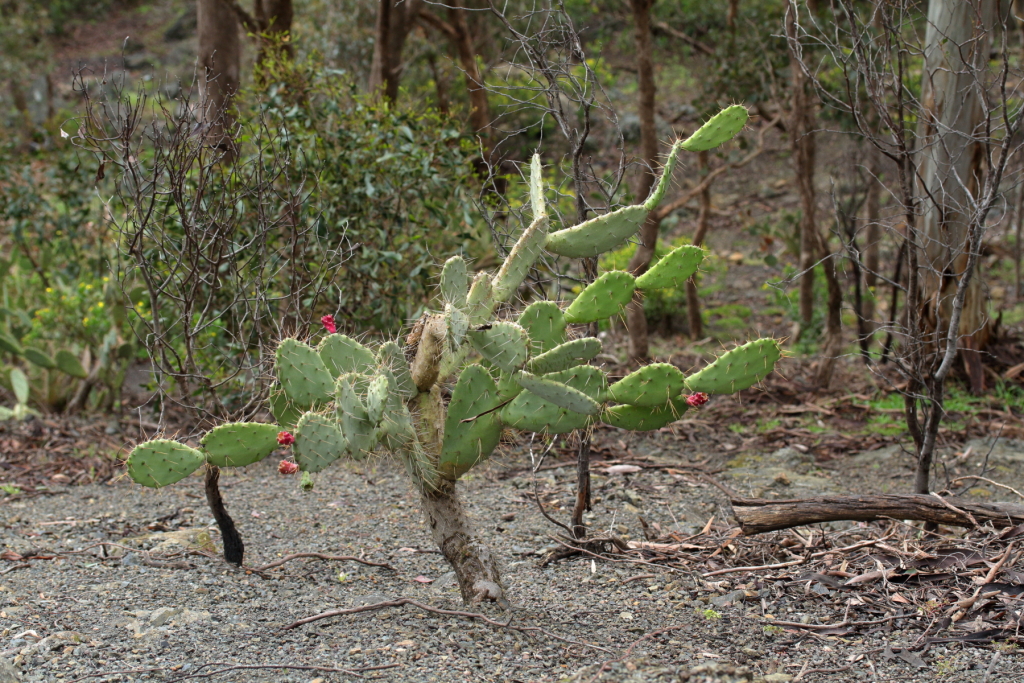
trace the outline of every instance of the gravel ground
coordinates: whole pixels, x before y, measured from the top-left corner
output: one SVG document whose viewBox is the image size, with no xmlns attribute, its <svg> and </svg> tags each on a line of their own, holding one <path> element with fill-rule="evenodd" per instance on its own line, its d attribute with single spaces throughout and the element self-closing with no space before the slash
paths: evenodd
<svg viewBox="0 0 1024 683">
<path fill-rule="evenodd" d="M 1022 659 L 1013 646 L 970 647 L 959 643 L 936 644 L 905 659 L 896 653 L 921 633 L 881 626 L 854 636 L 824 635 L 766 626 L 766 612 L 782 620 L 829 624 L 842 618 L 832 601 L 781 581 L 736 574 L 734 583 L 712 587 L 684 572 L 576 557 L 539 568 L 538 561 L 556 528 L 542 518 L 529 497 L 529 457 L 518 451 L 478 468 L 463 487 L 470 514 L 503 560 L 512 614 L 488 605 L 481 611 L 520 626 L 540 626 L 549 632 L 608 651 L 488 626 L 468 619 L 424 613 L 411 606 L 332 618 L 287 631 L 282 626 L 320 612 L 406 596 L 443 609 L 464 609 L 442 558 L 434 552 L 405 474 L 387 461 L 331 469 L 318 477 L 314 491 L 300 492 L 297 478 L 277 475 L 273 459 L 221 480 L 225 497 L 247 544 L 247 565 L 258 566 L 293 552 L 323 552 L 391 563 L 395 571 L 348 562 L 297 559 L 261 574 L 231 568 L 215 558 L 181 553 L 188 542 L 208 547 L 217 541 L 198 476 L 157 492 L 127 482 L 71 487 L 56 495 L 0 503 L 0 523 L 5 550 L 25 555 L 79 549 L 104 540 L 140 550 L 107 549 L 112 557 L 98 557 L 99 547 L 82 554 L 0 564 L 0 681 L 74 681 L 99 672 L 134 671 L 86 680 L 176 680 L 222 668 L 202 665 L 282 664 L 356 669 L 389 664 L 395 667 L 361 674 L 367 678 L 390 681 L 710 681 L 763 682 L 808 681 L 1015 681 L 1024 679 Z M 642 538 L 637 513 L 666 529 L 699 530 L 713 513 L 722 520 L 724 499 L 718 491 L 664 466 L 627 475 L 596 476 L 593 528 Z M 228 670 L 214 681 L 355 681 L 357 676 L 318 670 Z M 540 472 L 541 498 L 556 517 L 565 519 L 571 500 L 573 469 L 567 466 Z M 664 465 L 689 463 L 670 434 L 632 440 L 622 457 L 647 457 Z M 155 558 L 188 563 L 188 569 L 145 566 L 146 550 Z M 835 482 L 841 473 L 816 470 L 808 475 Z M 735 601 L 738 590 L 747 600 L 722 604 L 725 588 Z"/>
</svg>

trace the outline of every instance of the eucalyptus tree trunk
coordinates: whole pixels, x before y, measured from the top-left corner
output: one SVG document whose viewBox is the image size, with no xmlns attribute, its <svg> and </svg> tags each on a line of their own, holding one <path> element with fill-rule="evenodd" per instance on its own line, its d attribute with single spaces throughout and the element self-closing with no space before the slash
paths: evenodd
<svg viewBox="0 0 1024 683">
<path fill-rule="evenodd" d="M 225 0 L 197 0 L 198 66 L 198 80 L 200 100 L 197 117 L 203 124 L 208 143 L 223 152 L 226 161 L 234 160 L 235 148 L 232 138 L 234 119 L 230 113 L 232 98 L 239 88 L 241 49 L 239 23 L 236 13 Z"/>
<path fill-rule="evenodd" d="M 986 74 L 996 15 L 996 0 L 930 0 L 924 54 L 923 110 L 919 130 L 919 176 L 923 194 L 927 197 L 918 228 L 923 249 L 921 288 L 925 323 L 940 337 L 945 334 L 959 277 L 967 263 L 967 232 L 973 210 L 973 199 L 978 191 L 975 172 L 982 161 L 978 139 L 987 136 L 981 98 L 987 85 Z M 978 351 L 986 345 L 989 335 L 986 301 L 981 279 L 977 274 L 970 281 L 959 327 L 961 351 L 975 394 L 984 390 L 984 377 Z"/>
<path fill-rule="evenodd" d="M 800 198 L 802 214 L 799 226 L 799 239 L 800 249 L 799 266 L 802 273 L 799 285 L 799 322 L 798 337 L 805 333 L 812 322 L 814 310 L 814 267 L 818 243 L 816 216 L 816 196 L 814 180 L 816 149 L 813 128 L 812 105 L 808 98 L 806 78 L 801 67 L 796 27 L 796 4 L 791 1 L 786 11 L 785 26 L 789 46 L 791 78 L 791 111 L 789 131 L 793 155 L 795 178 Z"/>
<path fill-rule="evenodd" d="M 642 161 L 646 167 L 642 172 L 636 190 L 636 197 L 641 201 L 647 198 L 655 181 L 655 167 L 657 160 L 658 145 L 655 122 L 655 107 L 656 89 L 653 62 L 653 52 L 650 23 L 650 11 L 654 0 L 631 0 L 635 26 L 635 38 L 639 86 L 639 111 Z M 634 298 L 625 311 L 629 337 L 628 354 L 631 362 L 642 363 L 649 358 L 648 328 L 642 300 Z M 656 249 L 660 224 L 657 211 L 650 211 L 639 231 L 639 244 L 628 265 L 629 271 L 639 277 L 648 269 Z"/>
</svg>

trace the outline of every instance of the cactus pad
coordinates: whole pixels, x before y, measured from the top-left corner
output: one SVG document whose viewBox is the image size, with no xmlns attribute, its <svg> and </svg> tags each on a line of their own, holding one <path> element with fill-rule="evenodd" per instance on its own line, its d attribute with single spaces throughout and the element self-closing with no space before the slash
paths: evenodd
<svg viewBox="0 0 1024 683">
<path fill-rule="evenodd" d="M 567 325 L 562 312 L 556 303 L 542 300 L 532 303 L 524 309 L 518 320 L 518 324 L 526 330 L 531 341 L 532 350 L 536 353 L 544 353 L 560 345 L 565 341 Z"/>
<path fill-rule="evenodd" d="M 337 383 L 337 404 L 342 432 L 346 441 L 346 452 L 355 459 L 363 459 L 376 444 L 376 424 L 360 397 L 361 393 L 369 394 L 371 382 L 365 376 L 353 373 L 340 376 Z"/>
<path fill-rule="evenodd" d="M 86 379 L 88 374 L 77 356 L 66 350 L 60 349 L 56 354 L 54 358 L 57 368 L 66 374 L 81 379 Z"/>
<path fill-rule="evenodd" d="M 303 415 L 297 424 L 293 449 L 294 458 L 302 471 L 314 473 L 322 470 L 346 453 L 348 444 L 336 423 L 325 416 L 311 412 Z"/>
<path fill-rule="evenodd" d="M 465 261 L 459 256 L 453 256 L 446 261 L 442 269 L 440 280 L 440 288 L 443 301 L 457 308 L 465 308 L 469 286 L 467 267 Z"/>
<path fill-rule="evenodd" d="M 454 481 L 480 461 L 488 457 L 500 441 L 502 426 L 496 408 L 500 405 L 495 384 L 486 369 L 478 365 L 470 365 L 463 370 L 453 390 L 444 425 L 444 435 L 438 470 L 442 477 Z"/>
<path fill-rule="evenodd" d="M 469 320 L 466 314 L 460 309 L 449 303 L 445 305 L 444 316 L 448 341 L 452 349 L 458 348 L 462 344 L 469 327 Z"/>
<path fill-rule="evenodd" d="M 294 339 L 285 339 L 280 344 L 276 352 L 276 367 L 278 378 L 289 400 L 297 406 L 307 408 L 329 400 L 333 384 L 332 377 L 318 353 L 309 346 Z"/>
<path fill-rule="evenodd" d="M 264 459 L 279 447 L 277 436 L 281 426 L 274 424 L 250 423 L 226 423 L 215 428 L 202 437 L 201 443 L 209 461 L 219 467 L 244 467 Z"/>
<path fill-rule="evenodd" d="M 578 225 L 549 234 L 544 247 L 552 253 L 572 258 L 585 258 L 594 257 L 612 250 L 637 232 L 649 210 L 642 205 L 634 205 L 625 207 L 592 219 Z"/>
<path fill-rule="evenodd" d="M 367 418 L 370 422 L 376 424 L 382 419 L 389 393 L 389 380 L 387 376 L 383 374 L 379 374 L 370 381 L 367 391 L 365 403 Z"/>
<path fill-rule="evenodd" d="M 192 474 L 206 461 L 205 455 L 200 451 L 175 441 L 159 439 L 137 445 L 131 452 L 126 462 L 128 474 L 136 483 L 153 488 L 159 488 L 176 482 Z"/>
<path fill-rule="evenodd" d="M 0 332 L 0 350 L 2 350 L 15 355 L 23 355 L 24 350 L 18 341 L 11 336 L 3 332 Z"/>
<path fill-rule="evenodd" d="M 607 408 L 601 415 L 601 420 L 606 423 L 615 427 L 632 431 L 650 431 L 659 429 L 679 419 L 689 407 L 684 398 L 678 398 L 665 405 L 648 407 L 631 405 L 619 405 Z"/>
<path fill-rule="evenodd" d="M 372 372 L 376 364 L 376 360 L 372 352 L 357 341 L 344 335 L 335 333 L 329 335 L 322 340 L 317 349 L 322 360 L 332 379 L 334 379 L 343 374 L 355 372 L 366 373 Z"/>
<path fill-rule="evenodd" d="M 497 367 L 507 372 L 514 372 L 523 366 L 528 358 L 528 344 L 529 338 L 523 328 L 513 323 L 503 322 L 497 322 L 469 331 L 467 336 L 474 347 L 484 358 Z"/>
<path fill-rule="evenodd" d="M 747 343 L 725 353 L 712 363 L 701 370 L 686 378 L 685 383 L 687 389 L 693 392 L 702 392 L 710 394 L 729 394 L 746 389 L 760 381 L 770 374 L 781 357 L 781 351 L 778 341 L 766 337 Z"/>
<path fill-rule="evenodd" d="M 394 341 L 388 341 L 381 345 L 377 354 L 377 361 L 380 366 L 389 369 L 394 376 L 398 392 L 405 398 L 413 398 L 418 391 L 413 383 L 408 362 L 401 348 Z"/>
<path fill-rule="evenodd" d="M 503 425 L 522 430 L 554 434 L 570 432 L 587 426 L 592 420 L 591 416 L 573 412 L 558 406 L 528 391 L 524 391 L 500 411 Z M 545 379 L 550 379 L 567 385 L 582 392 L 597 402 L 603 401 L 607 383 L 606 377 L 601 370 L 592 366 L 584 365 L 548 375 Z"/>
<path fill-rule="evenodd" d="M 548 237 L 549 220 L 546 214 L 542 214 L 535 219 L 522 235 L 504 261 L 498 272 L 492 280 L 492 288 L 495 301 L 500 302 L 507 301 L 515 292 L 525 279 L 545 248 L 545 244 Z"/>
<path fill-rule="evenodd" d="M 514 377 L 524 389 L 535 394 L 561 408 L 585 415 L 595 415 L 600 412 L 601 407 L 599 403 L 582 392 L 562 383 L 547 378 L 535 376 L 527 372 L 521 372 Z"/>
<path fill-rule="evenodd" d="M 27 404 L 30 392 L 30 385 L 27 375 L 19 368 L 15 367 L 10 370 L 9 375 L 10 383 L 17 402 L 20 404 Z"/>
<path fill-rule="evenodd" d="M 685 377 L 675 366 L 665 363 L 654 363 L 640 368 L 609 387 L 608 395 L 611 400 L 636 406 L 651 407 L 663 405 L 678 397 L 685 388 Z"/>
<path fill-rule="evenodd" d="M 748 119 L 749 115 L 745 107 L 741 105 L 733 105 L 724 109 L 709 120 L 681 144 L 681 148 L 687 151 L 694 152 L 706 151 L 716 147 L 731 139 L 742 130 Z"/>
<path fill-rule="evenodd" d="M 29 347 L 24 348 L 24 356 L 27 360 L 40 367 L 48 369 L 52 369 L 56 368 L 56 363 L 49 355 L 37 349 Z"/>
<path fill-rule="evenodd" d="M 478 326 L 484 324 L 488 319 L 495 304 L 491 280 L 490 276 L 486 272 L 481 272 L 476 275 L 470 288 L 467 300 L 467 312 L 470 326 Z"/>
<path fill-rule="evenodd" d="M 291 401 L 280 386 L 277 385 L 270 390 L 269 401 L 271 412 L 279 426 L 284 429 L 289 431 L 293 429 L 301 416 L 303 411 Z"/>
<path fill-rule="evenodd" d="M 631 301 L 634 291 L 635 279 L 629 272 L 615 270 L 604 273 L 582 291 L 565 312 L 565 320 L 570 323 L 588 323 L 607 318 L 617 314 Z"/>
<path fill-rule="evenodd" d="M 683 245 L 670 252 L 661 259 L 645 273 L 636 279 L 636 287 L 646 290 L 666 288 L 681 288 L 685 283 L 697 270 L 705 255 L 704 250 L 699 247 L 688 245 Z"/>
<path fill-rule="evenodd" d="M 567 342 L 556 347 L 531 359 L 526 367 L 529 371 L 541 375 L 562 370 L 589 361 L 598 355 L 603 347 L 601 341 L 593 337 L 584 337 Z"/>
</svg>

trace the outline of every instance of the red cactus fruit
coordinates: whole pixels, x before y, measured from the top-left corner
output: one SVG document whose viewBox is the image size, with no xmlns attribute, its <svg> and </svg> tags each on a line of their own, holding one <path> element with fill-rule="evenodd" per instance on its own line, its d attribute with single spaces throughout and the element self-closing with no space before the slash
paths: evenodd
<svg viewBox="0 0 1024 683">
<path fill-rule="evenodd" d="M 289 446 L 295 442 L 295 437 L 290 433 L 286 431 L 280 431 L 277 436 L 277 442 L 282 446 Z"/>
<path fill-rule="evenodd" d="M 686 397 L 686 401 L 690 407 L 696 408 L 703 405 L 709 401 L 709 395 L 703 392 L 698 392 Z"/>
<path fill-rule="evenodd" d="M 293 474 L 299 470 L 298 465 L 294 462 L 286 460 L 282 460 L 279 465 L 278 470 L 280 474 L 288 475 Z"/>
<path fill-rule="evenodd" d="M 337 329 L 335 321 L 333 315 L 326 315 L 321 318 L 321 322 L 328 333 L 332 334 L 336 333 Z"/>
</svg>

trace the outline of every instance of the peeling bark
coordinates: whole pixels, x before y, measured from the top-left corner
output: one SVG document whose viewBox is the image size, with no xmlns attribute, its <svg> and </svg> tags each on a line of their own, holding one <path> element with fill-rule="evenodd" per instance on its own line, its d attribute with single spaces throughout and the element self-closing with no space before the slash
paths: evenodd
<svg viewBox="0 0 1024 683">
<path fill-rule="evenodd" d="M 505 597 L 497 559 L 491 552 L 488 546 L 477 537 L 463 508 L 454 482 L 442 479 L 434 490 L 421 492 L 421 500 L 429 529 L 433 539 L 453 569 L 457 578 L 464 603 L 473 604 L 485 601 L 494 601 L 507 608 L 508 603 Z"/>
</svg>

